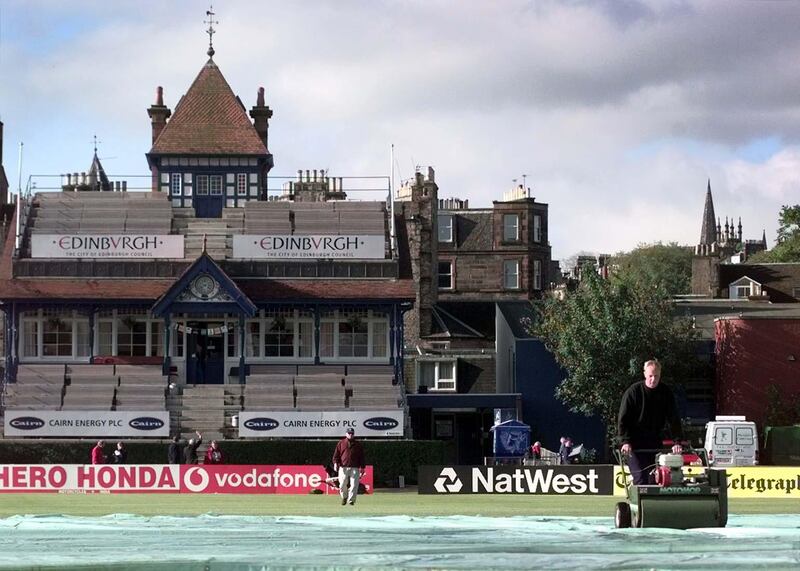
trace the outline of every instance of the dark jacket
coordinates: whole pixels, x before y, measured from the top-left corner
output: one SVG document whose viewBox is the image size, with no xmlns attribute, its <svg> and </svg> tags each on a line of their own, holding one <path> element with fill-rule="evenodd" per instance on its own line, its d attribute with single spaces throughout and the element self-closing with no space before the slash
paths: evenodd
<svg viewBox="0 0 800 571">
<path fill-rule="evenodd" d="M 351 441 L 345 437 L 338 442 L 334 452 L 332 461 L 334 465 L 346 467 L 350 467 L 365 468 L 365 457 L 362 444 L 354 437 Z"/>
<path fill-rule="evenodd" d="M 123 464 L 127 463 L 127 449 L 123 447 L 122 449 L 115 448 L 112 454 L 112 460 L 114 464 Z"/>
<path fill-rule="evenodd" d="M 193 444 L 187 444 L 184 449 L 184 460 L 185 464 L 198 464 L 197 450 L 202 442 L 202 437 L 198 437 Z"/>
<path fill-rule="evenodd" d="M 629 443 L 635 448 L 661 448 L 664 437 L 682 438 L 682 428 L 673 394 L 670 388 L 661 381 L 655 389 L 648 389 L 643 380 L 628 388 L 622 398 L 619 412 L 617 429 L 621 444 Z"/>
<path fill-rule="evenodd" d="M 168 464 L 181 464 L 183 460 L 182 448 L 180 442 L 172 442 L 169 447 L 168 452 Z"/>
</svg>

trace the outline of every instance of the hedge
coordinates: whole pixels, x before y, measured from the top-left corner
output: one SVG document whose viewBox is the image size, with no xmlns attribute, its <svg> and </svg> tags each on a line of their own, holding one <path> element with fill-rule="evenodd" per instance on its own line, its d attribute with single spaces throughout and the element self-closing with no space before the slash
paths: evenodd
<svg viewBox="0 0 800 571">
<path fill-rule="evenodd" d="M 374 466 L 375 486 L 386 487 L 396 485 L 398 475 L 404 475 L 406 483 L 413 484 L 417 483 L 417 467 L 423 465 L 439 465 L 453 462 L 453 444 L 441 441 L 398 441 L 361 440 L 364 445 L 367 463 Z M 219 444 L 230 464 L 276 464 L 323 465 L 330 462 L 336 441 L 330 440 L 288 440 L 246 441 L 224 441 Z M 95 441 L 0 440 L 0 464 L 66 464 L 89 463 L 90 453 Z M 161 464 L 166 462 L 168 442 L 138 442 L 126 442 L 129 464 Z M 114 442 L 109 439 L 105 447 L 109 455 L 114 449 Z"/>
</svg>

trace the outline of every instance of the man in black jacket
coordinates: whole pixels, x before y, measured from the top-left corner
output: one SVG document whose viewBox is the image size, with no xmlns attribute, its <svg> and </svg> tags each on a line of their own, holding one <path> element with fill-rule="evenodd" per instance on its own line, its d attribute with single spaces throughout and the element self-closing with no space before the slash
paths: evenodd
<svg viewBox="0 0 800 571">
<path fill-rule="evenodd" d="M 677 439 L 682 437 L 682 429 L 673 394 L 668 386 L 660 382 L 661 364 L 655 359 L 644 362 L 644 380 L 636 383 L 627 389 L 622 398 L 618 419 L 618 433 L 622 453 L 629 456 L 628 462 L 634 484 L 645 485 L 649 483 L 649 469 L 655 462 L 655 449 L 661 448 L 663 439 L 667 436 Z M 674 454 L 682 451 L 681 446 L 676 444 L 673 448 Z"/>
<path fill-rule="evenodd" d="M 185 464 L 198 464 L 197 450 L 202 442 L 202 434 L 196 431 L 197 439 L 190 439 L 188 443 L 184 449 L 184 460 Z"/>
<path fill-rule="evenodd" d="M 176 435 L 173 438 L 168 450 L 168 464 L 181 464 L 183 460 L 180 437 Z"/>
</svg>

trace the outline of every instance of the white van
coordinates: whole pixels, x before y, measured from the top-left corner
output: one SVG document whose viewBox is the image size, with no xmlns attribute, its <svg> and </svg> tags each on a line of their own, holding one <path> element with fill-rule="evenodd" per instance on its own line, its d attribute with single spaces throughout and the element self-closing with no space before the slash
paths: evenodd
<svg viewBox="0 0 800 571">
<path fill-rule="evenodd" d="M 746 420 L 744 416 L 717 416 L 715 420 L 707 423 L 704 444 L 710 466 L 752 466 L 758 464 L 758 440 L 756 426 L 754 422 Z"/>
</svg>

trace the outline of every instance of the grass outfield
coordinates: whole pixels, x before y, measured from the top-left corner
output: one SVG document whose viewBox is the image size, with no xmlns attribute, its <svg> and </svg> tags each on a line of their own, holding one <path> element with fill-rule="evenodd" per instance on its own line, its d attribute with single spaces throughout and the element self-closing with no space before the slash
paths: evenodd
<svg viewBox="0 0 800 571">
<path fill-rule="evenodd" d="M 108 494 L 78 495 L 44 494 L 0 494 L 0 518 L 23 514 L 59 514 L 81 516 L 99 516 L 117 513 L 135 514 L 145 516 L 165 515 L 178 516 L 191 516 L 203 514 L 284 516 L 291 515 L 316 516 L 385 516 L 394 515 L 425 516 L 476 515 L 493 517 L 510 516 L 613 516 L 615 503 L 621 499 L 612 497 L 464 495 L 441 496 L 419 495 L 412 491 L 378 491 L 375 495 L 360 497 L 356 507 L 341 506 L 338 496 L 330 495 L 291 496 L 287 495 L 228 495 Z M 800 499 L 731 499 L 729 505 L 730 514 L 757 514 L 800 513 Z"/>
</svg>

